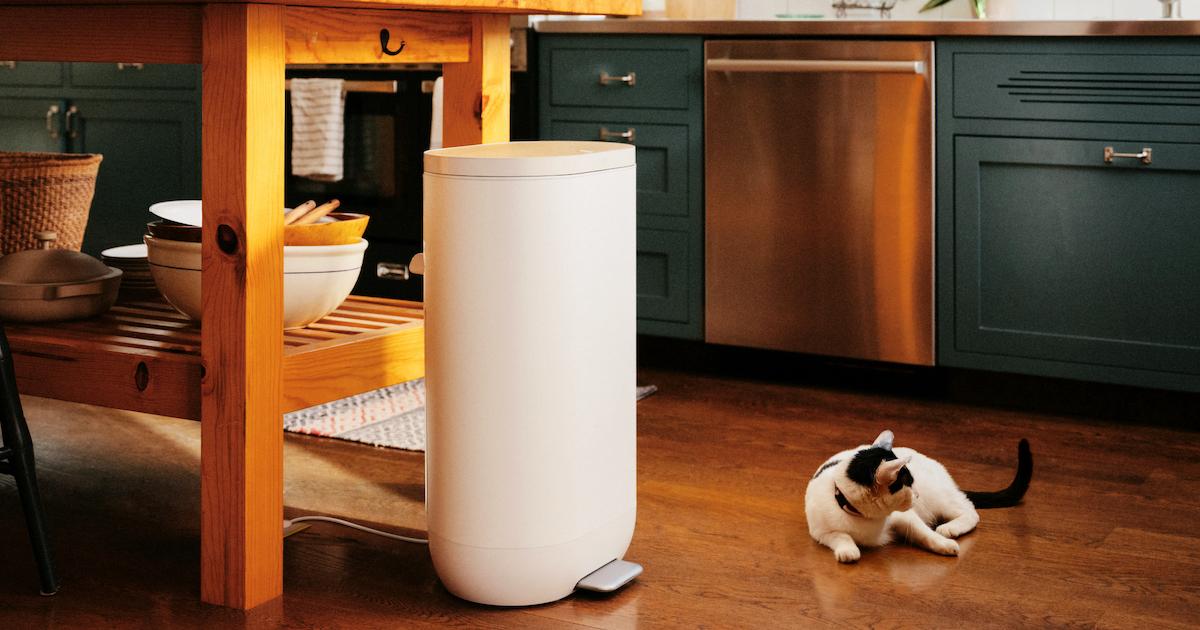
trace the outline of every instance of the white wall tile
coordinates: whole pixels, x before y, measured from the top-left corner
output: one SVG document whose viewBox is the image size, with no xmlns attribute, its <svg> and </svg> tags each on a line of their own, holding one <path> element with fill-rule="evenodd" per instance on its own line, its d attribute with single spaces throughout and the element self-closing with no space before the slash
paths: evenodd
<svg viewBox="0 0 1200 630">
<path fill-rule="evenodd" d="M 1156 0 L 1112 0 L 1112 18 L 1117 19 L 1139 19 L 1156 18 L 1162 14 L 1163 8 Z"/>
<path fill-rule="evenodd" d="M 1054 20 L 1055 0 L 988 0 L 986 9 L 989 19 L 1002 20 Z M 1107 5 L 1111 0 L 1084 0 L 1093 2 L 1102 1 Z"/>
<path fill-rule="evenodd" d="M 787 0 L 737 0 L 736 13 L 738 19 L 774 19 L 778 13 L 782 13 L 786 10 Z"/>
<path fill-rule="evenodd" d="M 1063 20 L 1090 20 L 1095 19 L 1100 20 L 1112 18 L 1112 5 L 1111 0 L 1106 1 L 1100 0 L 1054 0 L 1054 19 Z"/>
<path fill-rule="evenodd" d="M 941 14 L 940 19 L 955 20 L 966 20 L 975 18 L 972 8 L 972 3 L 967 0 L 955 0 L 941 7 Z"/>
<path fill-rule="evenodd" d="M 1161 17 L 1161 4 L 1156 0 L 989 0 L 988 12 L 991 19 L 1039 20 L 1146 19 Z M 833 0 L 737 0 L 737 18 L 742 19 L 774 19 L 781 14 L 818 14 L 830 19 L 834 18 Z M 892 13 L 892 19 L 903 20 L 945 19 L 950 20 L 974 19 L 970 0 L 953 0 L 942 7 L 923 13 L 919 11 L 927 0 L 899 0 Z M 1200 16 L 1200 0 L 1182 0 L 1184 15 L 1191 19 Z M 847 16 L 851 19 L 878 19 L 878 11 L 854 10 Z"/>
</svg>

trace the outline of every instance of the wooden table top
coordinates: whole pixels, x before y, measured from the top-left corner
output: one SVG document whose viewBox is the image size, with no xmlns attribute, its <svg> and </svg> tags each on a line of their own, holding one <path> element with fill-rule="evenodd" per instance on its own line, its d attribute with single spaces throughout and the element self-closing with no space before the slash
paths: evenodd
<svg viewBox="0 0 1200 630">
<path fill-rule="evenodd" d="M 464 11 L 473 12 L 591 14 L 626 15 L 638 15 L 641 11 L 641 0 L 254 0 L 254 4 L 273 4 L 299 6 L 314 6 L 356 8 Z M 54 5 L 148 5 L 245 3 L 244 0 L 54 0 Z M 0 6 L 13 5 L 45 5 L 47 0 L 0 0 Z"/>
</svg>

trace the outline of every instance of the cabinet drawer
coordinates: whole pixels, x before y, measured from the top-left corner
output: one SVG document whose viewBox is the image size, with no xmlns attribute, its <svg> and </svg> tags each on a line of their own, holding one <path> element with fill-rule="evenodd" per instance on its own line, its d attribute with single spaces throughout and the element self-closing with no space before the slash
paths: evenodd
<svg viewBox="0 0 1200 630">
<path fill-rule="evenodd" d="M 616 134 L 632 134 L 632 142 L 636 148 L 637 188 L 637 211 L 639 216 L 687 217 L 689 213 L 689 153 L 688 149 L 689 127 L 685 125 L 649 124 L 615 119 L 595 122 L 552 120 L 546 132 L 546 139 L 565 140 L 591 140 L 614 139 Z M 608 138 L 602 137 L 602 133 L 608 134 Z"/>
<path fill-rule="evenodd" d="M 689 88 L 692 82 L 689 78 L 690 52 L 685 49 L 658 49 L 554 48 L 549 53 L 550 104 L 554 106 L 609 107 L 668 109 L 686 110 L 689 106 Z M 632 81 L 622 82 L 619 77 L 630 77 Z M 606 75 L 611 78 L 602 84 L 602 79 Z"/>
<path fill-rule="evenodd" d="M 960 136 L 955 142 L 954 241 L 954 351 L 1181 374 L 1200 374 L 1200 329 L 1195 318 L 1200 311 L 1200 238 L 1200 145 L 1111 140 L 1088 141 Z M 1151 164 L 1124 157 L 1105 164 L 1104 149 L 1109 146 L 1130 154 L 1149 146 L 1153 151 Z"/>
<path fill-rule="evenodd" d="M 15 86 L 61 86 L 63 81 L 63 64 L 53 62 L 0 61 L 0 85 Z"/>
<path fill-rule="evenodd" d="M 652 320 L 685 323 L 689 321 L 689 275 L 688 234 L 684 232 L 646 229 L 637 229 L 637 315 L 640 320 Z"/>
<path fill-rule="evenodd" d="M 1200 125 L 1200 55 L 1165 54 L 1060 54 L 958 52 L 953 55 L 954 116 L 971 118 L 1053 120 L 1058 121 L 1166 123 Z"/>
<path fill-rule="evenodd" d="M 73 86 L 79 87 L 146 88 L 171 89 L 196 89 L 199 84 L 199 66 L 183 64 L 90 63 L 72 63 L 70 72 Z"/>
</svg>

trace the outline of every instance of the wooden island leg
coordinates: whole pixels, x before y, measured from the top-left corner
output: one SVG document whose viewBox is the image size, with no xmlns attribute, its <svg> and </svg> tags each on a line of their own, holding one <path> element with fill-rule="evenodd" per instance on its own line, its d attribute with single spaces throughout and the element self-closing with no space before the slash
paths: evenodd
<svg viewBox="0 0 1200 630">
<path fill-rule="evenodd" d="M 448 63 L 443 65 L 444 85 L 444 126 L 443 139 L 445 147 L 508 141 L 510 125 L 510 33 L 508 15 L 480 14 L 472 17 L 472 35 L 469 61 L 461 63 Z"/>
<path fill-rule="evenodd" d="M 210 4 L 203 8 L 202 193 L 204 203 L 202 359 L 205 370 L 202 387 L 201 466 L 201 593 L 203 601 L 247 610 L 282 594 L 282 456 L 283 442 L 281 405 L 282 347 L 282 224 L 284 161 L 284 36 L 282 7 L 275 5 Z"/>
</svg>

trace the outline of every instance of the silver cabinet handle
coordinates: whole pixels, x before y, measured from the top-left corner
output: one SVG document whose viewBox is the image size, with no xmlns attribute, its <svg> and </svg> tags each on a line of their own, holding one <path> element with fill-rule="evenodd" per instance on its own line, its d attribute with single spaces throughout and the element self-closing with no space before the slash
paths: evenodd
<svg viewBox="0 0 1200 630">
<path fill-rule="evenodd" d="M 116 65 L 118 71 L 123 71 L 127 69 L 140 70 L 144 70 L 144 63 L 129 63 L 118 62 Z"/>
<path fill-rule="evenodd" d="M 48 107 L 45 117 L 46 130 L 50 138 L 55 139 L 59 138 L 58 126 L 55 120 L 60 111 L 59 105 L 53 104 Z"/>
<path fill-rule="evenodd" d="M 630 87 L 636 85 L 636 72 L 630 72 L 624 75 L 611 75 L 606 71 L 602 71 L 599 76 L 599 85 L 606 86 L 614 82 L 618 82 Z"/>
<path fill-rule="evenodd" d="M 410 270 L 408 265 L 402 263 L 386 262 L 378 262 L 376 268 L 376 274 L 378 278 L 401 281 L 410 280 Z"/>
<path fill-rule="evenodd" d="M 634 128 L 628 128 L 624 131 L 612 131 L 605 127 L 601 127 L 599 131 L 599 139 L 603 141 L 621 141 L 633 144 L 635 140 L 635 136 L 636 132 Z"/>
<path fill-rule="evenodd" d="M 776 73 L 876 73 L 925 74 L 926 64 L 922 61 L 843 60 L 741 59 L 708 59 L 705 67 L 711 71 L 735 72 Z"/>
<path fill-rule="evenodd" d="M 5 68 L 11 70 L 15 70 L 17 63 L 16 61 L 9 60 L 5 61 L 0 61 L 0 68 Z"/>
<path fill-rule="evenodd" d="M 1152 148 L 1143 148 L 1140 153 L 1124 153 L 1116 152 L 1113 147 L 1108 146 L 1104 148 L 1104 162 L 1111 165 L 1116 158 L 1123 158 L 1138 159 L 1144 164 L 1148 165 L 1152 163 Z"/>
<path fill-rule="evenodd" d="M 66 136 L 73 139 L 78 137 L 77 121 L 79 117 L 79 111 L 76 106 L 72 105 L 68 108 L 65 117 L 65 126 Z"/>
</svg>

